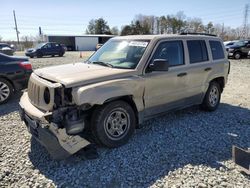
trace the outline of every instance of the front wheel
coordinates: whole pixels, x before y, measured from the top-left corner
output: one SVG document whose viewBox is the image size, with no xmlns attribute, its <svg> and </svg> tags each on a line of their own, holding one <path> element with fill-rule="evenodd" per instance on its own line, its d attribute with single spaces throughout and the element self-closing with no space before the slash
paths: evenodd
<svg viewBox="0 0 250 188">
<path fill-rule="evenodd" d="M 123 101 L 115 101 L 106 104 L 96 109 L 92 117 L 92 132 L 96 141 L 100 144 L 110 148 L 118 147 L 125 144 L 129 139 L 133 133 L 135 129 L 136 121 L 135 114 L 133 110 L 129 104 Z"/>
<path fill-rule="evenodd" d="M 234 58 L 238 60 L 239 59 L 241 58 L 241 53 L 239 52 L 235 52 L 234 54 Z"/>
<path fill-rule="evenodd" d="M 43 56 L 42 52 L 38 52 L 37 54 L 37 58 L 42 58 Z"/>
<path fill-rule="evenodd" d="M 221 90 L 220 85 L 216 82 L 211 82 L 207 91 L 205 97 L 201 106 L 202 108 L 203 109 L 207 111 L 213 111 L 217 109 L 219 105 L 221 96 Z"/>
<path fill-rule="evenodd" d="M 0 104 L 6 103 L 11 97 L 12 96 L 14 91 L 13 87 L 10 82 L 4 79 L 0 78 Z"/>
</svg>

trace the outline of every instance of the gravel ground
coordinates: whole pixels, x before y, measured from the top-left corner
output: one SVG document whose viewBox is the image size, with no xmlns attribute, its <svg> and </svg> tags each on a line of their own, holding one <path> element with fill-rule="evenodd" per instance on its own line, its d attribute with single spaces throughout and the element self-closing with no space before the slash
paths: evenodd
<svg viewBox="0 0 250 188">
<path fill-rule="evenodd" d="M 198 107 L 193 107 L 145 122 L 144 128 L 138 129 L 127 145 L 114 149 L 98 148 L 99 158 L 94 160 L 87 160 L 79 153 L 64 161 L 53 161 L 42 146 L 32 139 L 25 126 L 20 120 L 18 114 L 18 108 L 19 94 L 8 103 L 0 107 L 0 187 L 250 187 L 250 177 L 239 172 L 231 159 L 231 148 L 233 144 L 246 148 L 250 146 L 250 59 L 238 61 L 231 60 L 232 66 L 229 81 L 224 91 L 219 109 L 211 113 L 200 111 Z M 31 59 L 34 68 L 51 65 L 81 61 L 78 53 L 68 53 L 63 57 Z M 85 52 L 85 56 L 90 55 Z"/>
</svg>

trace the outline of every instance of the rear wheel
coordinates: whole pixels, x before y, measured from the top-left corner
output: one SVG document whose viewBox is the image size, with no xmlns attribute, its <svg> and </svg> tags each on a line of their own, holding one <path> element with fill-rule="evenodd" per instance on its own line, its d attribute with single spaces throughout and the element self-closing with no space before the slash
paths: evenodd
<svg viewBox="0 0 250 188">
<path fill-rule="evenodd" d="M 207 91 L 205 97 L 201 106 L 202 108 L 203 109 L 207 111 L 213 111 L 217 109 L 219 105 L 221 96 L 221 90 L 220 85 L 216 82 L 211 82 Z"/>
<path fill-rule="evenodd" d="M 64 53 L 63 52 L 59 52 L 59 57 L 62 57 Z"/>
<path fill-rule="evenodd" d="M 135 129 L 136 121 L 135 115 L 133 110 L 129 104 L 123 101 L 115 101 L 104 105 L 96 109 L 92 117 L 92 132 L 96 141 L 100 144 L 111 148 L 118 147 L 124 144 L 128 141 L 130 137 L 133 133 Z"/>
<path fill-rule="evenodd" d="M 4 79 L 0 78 L 0 104 L 6 103 L 9 100 L 13 94 L 14 90 L 12 84 L 8 81 Z"/>
</svg>

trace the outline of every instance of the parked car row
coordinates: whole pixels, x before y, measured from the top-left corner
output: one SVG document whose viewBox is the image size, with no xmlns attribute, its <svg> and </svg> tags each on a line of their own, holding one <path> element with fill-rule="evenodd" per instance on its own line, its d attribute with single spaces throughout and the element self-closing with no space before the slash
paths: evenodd
<svg viewBox="0 0 250 188">
<path fill-rule="evenodd" d="M 228 52 L 228 57 L 230 58 L 239 59 L 245 57 L 249 57 L 250 47 L 250 38 L 249 40 L 245 40 L 231 41 L 224 42 L 225 47 L 227 52 Z"/>
<path fill-rule="evenodd" d="M 0 105 L 7 102 L 11 98 L 14 93 L 23 89 L 27 88 L 29 79 L 32 72 L 32 66 L 27 57 L 12 56 L 15 50 L 8 45 L 9 44 L 4 43 L 0 43 Z M 29 49 L 26 51 L 25 55 L 31 57 L 31 58 L 35 57 L 52 56 L 58 55 L 60 57 L 64 55 L 65 51 L 65 46 L 55 43 L 50 42 L 48 43 L 44 43 L 38 44 L 35 48 Z"/>
</svg>

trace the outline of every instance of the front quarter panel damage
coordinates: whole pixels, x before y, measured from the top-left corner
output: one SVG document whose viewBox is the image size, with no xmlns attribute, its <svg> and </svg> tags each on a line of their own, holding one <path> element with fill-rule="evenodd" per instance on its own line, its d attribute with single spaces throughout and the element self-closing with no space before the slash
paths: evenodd
<svg viewBox="0 0 250 188">
<path fill-rule="evenodd" d="M 143 111 L 144 107 L 143 100 L 144 85 L 144 81 L 141 77 L 137 76 L 132 76 L 134 77 L 127 78 L 108 81 L 98 83 L 85 86 L 81 87 L 73 88 L 72 93 L 73 99 L 76 104 L 77 105 L 90 104 L 91 106 L 96 105 L 102 105 L 106 101 L 110 99 L 125 96 L 132 96 L 132 97 L 137 108 L 138 112 Z"/>
</svg>

